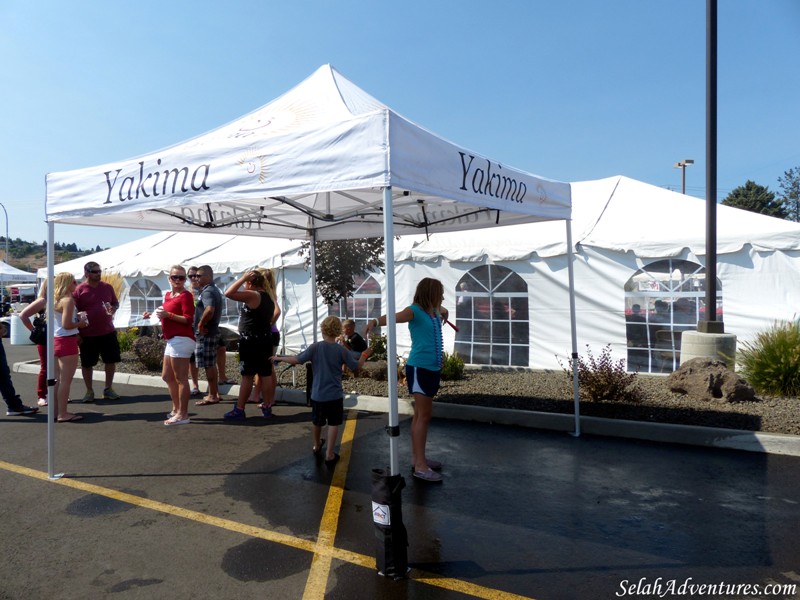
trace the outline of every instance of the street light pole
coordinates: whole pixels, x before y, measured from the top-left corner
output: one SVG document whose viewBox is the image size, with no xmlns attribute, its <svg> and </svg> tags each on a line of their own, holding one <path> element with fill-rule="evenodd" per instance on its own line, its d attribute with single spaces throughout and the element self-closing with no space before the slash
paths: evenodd
<svg viewBox="0 0 800 600">
<path fill-rule="evenodd" d="M 686 195 L 685 194 L 685 172 L 686 166 L 694 164 L 694 159 L 685 159 L 674 164 L 674 168 L 680 168 L 682 172 L 682 194 Z"/>
</svg>

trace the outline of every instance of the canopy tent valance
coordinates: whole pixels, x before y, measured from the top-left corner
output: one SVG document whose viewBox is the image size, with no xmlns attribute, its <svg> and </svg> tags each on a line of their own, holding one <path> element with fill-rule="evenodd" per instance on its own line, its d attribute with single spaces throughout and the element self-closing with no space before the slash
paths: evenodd
<svg viewBox="0 0 800 600">
<path fill-rule="evenodd" d="M 352 83 L 327 64 L 290 91 L 249 114 L 215 130 L 151 154 L 74 171 L 49 174 L 46 179 L 46 212 L 49 229 L 48 279 L 53 280 L 52 245 L 54 223 L 177 231 L 186 230 L 315 240 L 384 237 L 387 275 L 387 335 L 390 409 L 389 422 L 392 474 L 399 473 L 396 440 L 398 420 L 397 413 L 393 236 L 398 235 L 455 231 L 537 221 L 566 220 L 569 238 L 570 185 L 532 175 L 453 144 L 402 117 Z M 48 342 L 49 368 L 53 365 L 52 339 Z M 54 428 L 51 414 L 49 436 L 51 448 Z M 579 428 L 576 392 L 576 434 Z M 578 355 L 573 335 L 573 356 Z"/>
</svg>

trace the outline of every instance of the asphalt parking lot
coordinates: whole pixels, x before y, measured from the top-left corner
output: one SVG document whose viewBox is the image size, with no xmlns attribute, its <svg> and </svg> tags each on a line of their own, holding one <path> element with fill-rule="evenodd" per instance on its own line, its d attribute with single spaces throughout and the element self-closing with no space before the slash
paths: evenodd
<svg viewBox="0 0 800 600">
<path fill-rule="evenodd" d="M 371 512 L 371 474 L 389 463 L 385 413 L 350 410 L 340 451 L 342 459 L 332 471 L 311 454 L 310 411 L 303 405 L 279 404 L 271 421 L 255 416 L 242 423 L 222 422 L 230 404 L 193 408 L 191 425 L 169 428 L 161 425 L 169 405 L 165 389 L 118 384 L 123 400 L 75 406 L 85 422 L 55 424 L 54 464 L 66 477 L 49 480 L 46 416 L 0 418 L 0 549 L 0 599 L 171 598 L 390 598 L 605 598 L 646 596 L 645 591 L 678 591 L 678 585 L 760 585 L 759 594 L 717 593 L 716 598 L 800 598 L 800 576 L 800 457 L 601 437 L 453 419 L 436 419 L 429 437 L 430 455 L 445 463 L 443 484 L 427 484 L 406 476 L 402 510 L 409 537 L 408 558 L 412 571 L 400 582 L 376 574 L 377 543 Z M 14 383 L 29 405 L 34 398 L 35 375 L 14 372 Z M 9 346 L 5 341 L 10 363 L 35 357 L 34 348 Z M 401 466 L 408 462 L 408 418 L 401 422 Z"/>
</svg>

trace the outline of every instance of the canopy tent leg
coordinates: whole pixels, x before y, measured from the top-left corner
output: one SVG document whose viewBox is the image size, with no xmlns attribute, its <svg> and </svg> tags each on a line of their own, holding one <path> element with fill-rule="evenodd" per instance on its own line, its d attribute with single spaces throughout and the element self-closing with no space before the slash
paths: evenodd
<svg viewBox="0 0 800 600">
<path fill-rule="evenodd" d="M 390 216 L 392 212 L 392 187 L 383 187 L 384 235 L 384 250 L 386 265 L 386 310 L 387 320 L 385 329 L 387 338 L 387 378 L 389 397 L 388 431 L 390 443 L 390 475 L 399 475 L 399 450 L 398 446 L 399 428 L 397 376 L 396 325 L 395 277 L 393 224 Z"/>
<path fill-rule="evenodd" d="M 576 312 L 574 277 L 574 258 L 572 242 L 571 219 L 565 220 L 566 226 L 567 255 L 570 315 L 571 339 L 571 358 L 573 374 L 574 427 L 574 432 L 571 434 L 576 437 L 580 436 L 580 415 L 579 392 L 578 362 L 577 339 Z"/>
<path fill-rule="evenodd" d="M 48 460 L 48 478 L 57 479 L 63 476 L 63 473 L 55 474 L 55 420 L 58 409 L 55 394 L 55 384 L 56 380 L 55 373 L 56 368 L 54 350 L 54 297 L 53 293 L 54 287 L 54 224 L 51 220 L 48 224 L 47 253 L 47 292 L 46 296 L 47 308 L 47 347 L 46 351 L 47 359 L 47 393 L 48 399 L 47 438 L 48 450 L 47 454 Z"/>
<path fill-rule="evenodd" d="M 401 491 L 406 485 L 399 468 L 399 427 L 397 373 L 395 285 L 392 210 L 392 187 L 383 187 L 384 235 L 384 250 L 386 265 L 386 293 L 387 379 L 389 398 L 388 424 L 386 430 L 389 436 L 390 474 L 381 469 L 373 469 L 373 492 L 372 497 L 373 519 L 378 539 L 376 562 L 379 574 L 397 579 L 404 578 L 408 570 L 407 553 L 408 539 L 402 516 L 402 502 Z"/>
</svg>

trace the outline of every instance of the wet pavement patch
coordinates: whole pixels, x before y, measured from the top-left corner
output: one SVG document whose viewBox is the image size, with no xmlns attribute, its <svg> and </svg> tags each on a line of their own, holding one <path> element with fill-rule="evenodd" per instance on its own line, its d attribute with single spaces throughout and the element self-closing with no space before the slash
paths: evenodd
<svg viewBox="0 0 800 600">
<path fill-rule="evenodd" d="M 67 505 L 66 512 L 71 515 L 82 517 L 93 517 L 106 516 L 114 514 L 119 514 L 135 507 L 131 504 L 103 496 L 92 494 L 88 494 Z"/>
<path fill-rule="evenodd" d="M 310 567 L 312 556 L 309 552 L 282 547 L 278 550 L 275 544 L 262 540 L 254 539 L 231 548 L 225 553 L 222 563 L 222 569 L 230 576 L 240 581 L 257 581 L 262 582 L 281 579 L 290 575 L 307 571 Z"/>
</svg>

